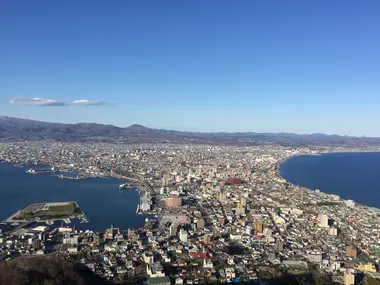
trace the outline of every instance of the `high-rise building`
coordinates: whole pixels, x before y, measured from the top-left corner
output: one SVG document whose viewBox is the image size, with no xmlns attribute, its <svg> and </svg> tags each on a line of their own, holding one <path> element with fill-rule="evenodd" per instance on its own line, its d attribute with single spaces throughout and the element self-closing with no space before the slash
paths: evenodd
<svg viewBox="0 0 380 285">
<path fill-rule="evenodd" d="M 162 182 L 163 186 L 168 186 L 169 184 L 170 175 L 166 173 L 167 174 L 164 174 L 162 178 Z"/>
<path fill-rule="evenodd" d="M 211 239 L 210 235 L 205 235 L 203 238 L 203 243 L 207 245 L 210 244 Z"/>
<path fill-rule="evenodd" d="M 132 229 L 128 229 L 128 239 L 133 239 L 134 235 L 135 235 L 135 231 Z"/>
<path fill-rule="evenodd" d="M 237 206 L 236 212 L 239 214 L 245 214 L 246 212 L 245 206 L 244 206 L 239 202 Z"/>
<path fill-rule="evenodd" d="M 187 242 L 188 240 L 188 234 L 186 230 L 182 229 L 181 229 L 179 234 L 180 238 L 181 241 L 183 242 Z"/>
<path fill-rule="evenodd" d="M 322 227 L 328 227 L 328 220 L 329 220 L 327 215 L 323 214 L 319 214 L 317 220 L 318 218 L 318 224 Z"/>
<path fill-rule="evenodd" d="M 355 276 L 351 271 L 348 271 L 344 272 L 344 284 L 347 285 L 354 285 L 355 283 Z"/>
<path fill-rule="evenodd" d="M 177 236 L 178 230 L 178 226 L 174 224 L 170 226 L 170 236 Z"/>
<path fill-rule="evenodd" d="M 121 240 L 123 237 L 122 233 L 121 233 L 119 228 L 114 228 L 112 224 L 111 227 L 112 228 L 107 229 L 104 234 L 104 239 L 107 240 L 112 240 L 116 239 Z"/>
<path fill-rule="evenodd" d="M 337 236 L 338 231 L 337 228 L 332 227 L 332 228 L 329 229 L 329 233 L 327 233 L 331 236 Z"/>
<path fill-rule="evenodd" d="M 357 254 L 357 250 L 353 245 L 349 245 L 351 246 L 346 247 L 346 256 L 349 257 L 356 258 Z"/>
<path fill-rule="evenodd" d="M 203 229 L 205 226 L 205 220 L 203 219 L 199 219 L 197 222 L 197 228 L 199 229 Z"/>
<path fill-rule="evenodd" d="M 275 250 L 279 252 L 283 251 L 283 247 L 284 245 L 283 241 L 279 238 L 277 238 L 275 242 Z"/>
<path fill-rule="evenodd" d="M 254 225 L 255 233 L 263 233 L 263 228 L 264 228 L 262 223 L 255 223 Z"/>
</svg>

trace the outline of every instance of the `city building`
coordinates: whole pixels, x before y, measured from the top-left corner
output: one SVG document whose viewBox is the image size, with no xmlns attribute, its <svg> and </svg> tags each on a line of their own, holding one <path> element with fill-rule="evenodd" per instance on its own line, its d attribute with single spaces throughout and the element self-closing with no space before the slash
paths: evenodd
<svg viewBox="0 0 380 285">
<path fill-rule="evenodd" d="M 284 245 L 283 240 L 279 238 L 277 238 L 275 242 L 275 250 L 279 252 L 283 251 Z"/>
<path fill-rule="evenodd" d="M 174 224 L 170 226 L 170 236 L 177 236 L 178 230 L 178 226 L 175 224 Z"/>
<path fill-rule="evenodd" d="M 317 220 L 318 218 L 318 222 L 319 226 L 324 227 L 328 227 L 328 220 L 329 220 L 327 215 L 323 214 L 319 214 Z"/>
<path fill-rule="evenodd" d="M 354 285 L 355 283 L 355 275 L 350 271 L 345 271 L 344 274 L 344 285 Z"/>
<path fill-rule="evenodd" d="M 349 245 L 351 246 L 346 247 L 346 256 L 349 257 L 356 258 L 357 256 L 357 250 L 353 245 Z"/>
<path fill-rule="evenodd" d="M 347 200 L 343 203 L 345 203 L 346 207 L 353 208 L 355 207 L 355 202 L 352 200 Z"/>
<path fill-rule="evenodd" d="M 179 234 L 180 240 L 180 241 L 185 242 L 189 241 L 188 240 L 188 232 L 186 230 L 182 229 L 181 229 Z"/>
<path fill-rule="evenodd" d="M 319 252 L 313 251 L 315 252 L 310 252 L 308 255 L 308 260 L 312 263 L 320 263 L 322 260 L 322 254 L 323 253 Z"/>
<path fill-rule="evenodd" d="M 148 285 L 171 285 L 171 282 L 169 277 L 167 276 L 162 276 L 164 277 L 160 277 L 148 278 Z"/>
<path fill-rule="evenodd" d="M 204 229 L 205 225 L 205 220 L 203 219 L 199 219 L 197 222 L 197 228 L 200 229 Z"/>
<path fill-rule="evenodd" d="M 152 264 L 147 264 L 147 272 L 148 276 L 152 278 L 159 277 L 164 277 L 165 275 L 163 269 L 163 267 L 158 263 L 150 263 Z"/>
<path fill-rule="evenodd" d="M 264 227 L 262 223 L 255 223 L 254 226 L 255 233 L 263 233 L 263 231 Z"/>
<path fill-rule="evenodd" d="M 360 263 L 358 267 L 358 270 L 364 272 L 370 272 L 375 273 L 376 271 L 376 266 L 375 268 L 374 264 L 370 263 Z"/>
<path fill-rule="evenodd" d="M 207 245 L 210 244 L 211 240 L 211 239 L 210 235 L 204 235 L 203 239 L 203 243 Z"/>
<path fill-rule="evenodd" d="M 168 196 L 165 200 L 165 205 L 169 208 L 177 209 L 177 208 L 181 207 L 182 203 L 182 198 L 178 196 L 172 195 L 170 196 Z"/>
</svg>

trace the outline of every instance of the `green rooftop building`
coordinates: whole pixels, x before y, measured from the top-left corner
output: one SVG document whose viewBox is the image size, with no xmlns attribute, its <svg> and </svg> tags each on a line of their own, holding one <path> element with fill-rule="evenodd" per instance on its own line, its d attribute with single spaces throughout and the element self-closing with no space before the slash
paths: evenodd
<svg viewBox="0 0 380 285">
<path fill-rule="evenodd" d="M 170 278 L 167 276 L 163 276 L 165 277 L 159 277 L 149 278 L 148 281 L 148 285 L 171 285 Z"/>
</svg>

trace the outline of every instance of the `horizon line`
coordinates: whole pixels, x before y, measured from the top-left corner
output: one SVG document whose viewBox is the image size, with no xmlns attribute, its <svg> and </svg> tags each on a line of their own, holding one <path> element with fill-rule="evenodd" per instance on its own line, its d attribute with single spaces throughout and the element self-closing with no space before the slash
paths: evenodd
<svg viewBox="0 0 380 285">
<path fill-rule="evenodd" d="M 22 117 L 16 117 L 4 115 L 0 115 L 0 119 L 3 118 L 17 119 L 44 123 L 59 124 L 73 125 L 84 124 L 94 124 L 106 126 L 111 126 L 123 129 L 135 126 L 139 126 L 145 128 L 153 130 L 160 130 L 173 131 L 187 133 L 193 133 L 216 134 L 245 134 L 249 133 L 260 134 L 286 134 L 304 136 L 318 135 L 333 136 L 345 137 L 354 138 L 380 138 L 376 136 L 365 136 L 349 135 L 331 134 L 318 132 L 310 133 L 285 132 L 266 132 L 244 131 L 190 131 L 175 129 L 168 128 L 150 127 L 145 126 L 141 124 L 136 123 L 126 126 L 122 126 L 114 124 L 110 124 L 91 122 L 83 122 L 69 123 L 53 121 L 46 121 L 33 119 Z"/>
</svg>

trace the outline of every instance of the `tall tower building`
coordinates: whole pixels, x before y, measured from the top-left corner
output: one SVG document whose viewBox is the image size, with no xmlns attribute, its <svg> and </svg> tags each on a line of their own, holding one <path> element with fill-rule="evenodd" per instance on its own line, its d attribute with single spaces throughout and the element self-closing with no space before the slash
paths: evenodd
<svg viewBox="0 0 380 285">
<path fill-rule="evenodd" d="M 182 229 L 180 231 L 179 237 L 180 235 L 180 240 L 183 242 L 187 242 L 188 240 L 188 234 L 186 230 Z"/>
</svg>

